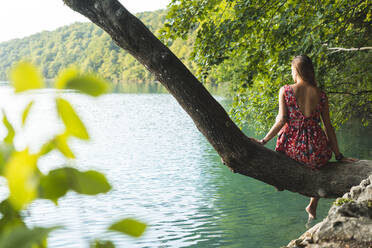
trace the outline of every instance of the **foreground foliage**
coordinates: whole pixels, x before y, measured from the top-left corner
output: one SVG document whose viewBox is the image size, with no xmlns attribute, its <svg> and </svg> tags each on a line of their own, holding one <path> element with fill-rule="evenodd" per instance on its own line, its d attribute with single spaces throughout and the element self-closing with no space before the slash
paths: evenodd
<svg viewBox="0 0 372 248">
<path fill-rule="evenodd" d="M 111 190 L 111 186 L 104 175 L 94 170 L 80 171 L 69 164 L 75 156 L 68 143 L 72 137 L 85 140 L 89 140 L 89 135 L 83 123 L 71 104 L 64 98 L 62 93 L 64 89 L 77 90 L 82 93 L 93 96 L 99 96 L 108 91 L 108 83 L 92 75 L 83 75 L 73 68 L 69 68 L 60 73 L 54 87 L 61 92 L 55 99 L 56 110 L 64 127 L 64 131 L 45 143 L 37 153 L 31 153 L 28 148 L 20 151 L 16 150 L 13 141 L 17 134 L 13 126 L 9 121 L 6 113 L 3 109 L 3 124 L 7 130 L 7 134 L 0 145 L 0 175 L 6 179 L 9 192 L 9 197 L 0 203 L 0 247 L 46 247 L 48 234 L 59 227 L 44 228 L 40 227 L 28 228 L 23 219 L 23 212 L 34 200 L 41 199 L 51 200 L 57 205 L 60 198 L 66 195 L 69 190 L 80 194 L 91 195 L 106 193 Z M 11 71 L 11 79 L 15 93 L 22 93 L 29 90 L 42 88 L 44 84 L 41 74 L 32 64 L 21 62 Z M 106 230 L 124 233 L 136 237 L 141 236 L 147 225 L 132 219 L 124 219 L 110 225 Z M 38 168 L 38 161 L 53 150 L 61 152 L 66 158 L 66 165 L 43 174 Z M 30 110 L 33 106 L 34 101 L 30 101 L 26 106 L 22 114 L 22 128 L 26 125 Z M 114 247 L 113 242 L 96 240 L 91 242 L 91 247 Z"/>
</svg>

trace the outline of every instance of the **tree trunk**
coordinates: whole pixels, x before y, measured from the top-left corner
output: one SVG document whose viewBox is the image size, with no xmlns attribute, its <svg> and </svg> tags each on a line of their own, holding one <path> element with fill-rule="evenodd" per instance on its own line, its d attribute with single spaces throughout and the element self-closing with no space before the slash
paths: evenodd
<svg viewBox="0 0 372 248">
<path fill-rule="evenodd" d="M 128 51 L 151 72 L 155 75 L 156 79 L 161 82 L 190 116 L 199 130 L 203 134 L 225 162 L 233 171 L 259 180 L 274 186 L 279 189 L 284 189 L 307 196 L 333 198 L 341 196 L 354 185 L 358 185 L 360 181 L 372 174 L 372 161 L 361 161 L 353 164 L 331 163 L 322 170 L 311 170 L 284 155 L 270 150 L 251 141 L 232 121 L 224 109 L 171 51 L 164 45 L 145 27 L 143 23 L 130 13 L 116 0 L 63 0 L 69 7 L 87 17 L 110 35 L 117 45 Z"/>
</svg>

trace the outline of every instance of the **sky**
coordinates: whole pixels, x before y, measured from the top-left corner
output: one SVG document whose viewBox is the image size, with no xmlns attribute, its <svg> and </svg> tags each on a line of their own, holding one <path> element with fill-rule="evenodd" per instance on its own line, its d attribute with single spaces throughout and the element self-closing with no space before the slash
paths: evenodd
<svg viewBox="0 0 372 248">
<path fill-rule="evenodd" d="M 72 10 L 63 3 L 63 0 L 1 0 L 0 9 L 0 42 L 16 38 L 20 38 L 46 30 L 53 30 L 59 27 L 76 22 L 87 22 L 89 20 Z M 150 11 L 160 9 L 165 9 L 171 0 L 118 0 L 132 13 L 136 13 L 144 11 Z"/>
</svg>

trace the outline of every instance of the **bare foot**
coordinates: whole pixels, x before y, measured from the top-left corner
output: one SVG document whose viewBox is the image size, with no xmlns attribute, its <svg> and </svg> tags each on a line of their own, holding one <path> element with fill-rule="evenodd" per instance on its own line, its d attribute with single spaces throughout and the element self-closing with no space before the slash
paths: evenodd
<svg viewBox="0 0 372 248">
<path fill-rule="evenodd" d="M 314 207 L 313 205 L 309 204 L 305 209 L 308 214 L 308 221 L 312 221 L 310 220 L 316 219 L 316 206 Z"/>
</svg>

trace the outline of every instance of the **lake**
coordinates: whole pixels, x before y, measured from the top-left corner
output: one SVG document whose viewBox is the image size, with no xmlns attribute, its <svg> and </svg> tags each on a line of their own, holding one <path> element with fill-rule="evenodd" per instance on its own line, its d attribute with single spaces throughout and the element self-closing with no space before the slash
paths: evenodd
<svg viewBox="0 0 372 248">
<path fill-rule="evenodd" d="M 28 226 L 44 226 L 63 225 L 65 228 L 53 232 L 48 240 L 50 247 L 89 247 L 89 242 L 96 238 L 111 239 L 119 247 L 281 247 L 304 232 L 307 216 L 304 210 L 309 198 L 288 191 L 278 192 L 272 187 L 254 179 L 234 173 L 221 164 L 219 157 L 204 137 L 198 131 L 191 120 L 172 97 L 156 86 L 150 90 L 137 89 L 129 91 L 134 93 L 112 93 L 96 99 L 70 92 L 63 93 L 63 97 L 69 99 L 87 126 L 91 136 L 91 142 L 73 141 L 71 145 L 77 156 L 76 161 L 67 161 L 57 152 L 53 152 L 41 160 L 39 164 L 40 170 L 45 173 L 64 164 L 68 163 L 82 170 L 95 169 L 105 174 L 114 188 L 108 194 L 95 196 L 84 196 L 71 192 L 61 199 L 58 206 L 46 200 L 37 200 L 24 212 Z M 57 118 L 54 108 L 53 96 L 58 93 L 50 89 L 39 90 L 34 92 L 15 96 L 7 84 L 1 84 L 0 89 L 0 103 L 20 133 L 16 140 L 16 146 L 21 150 L 27 145 L 36 151 L 40 145 L 61 130 L 61 125 L 56 125 Z M 372 128 L 361 128 L 359 123 L 354 121 L 337 133 L 341 150 L 345 155 L 368 159 L 372 159 Z M 132 217 L 148 224 L 148 228 L 142 237 L 136 238 L 105 232 L 110 223 L 126 217 Z M 25 128 L 21 131 L 19 114 L 31 98 L 37 99 Z M 325 217 L 333 199 L 321 199 L 318 212 L 318 221 Z M 228 101 L 221 97 L 215 97 L 226 107 Z M 2 186 L 0 194 L 3 199 L 8 194 Z M 1 138 L 6 134 L 3 126 L 0 130 Z M 247 129 L 248 136 L 254 135 Z M 268 145 L 273 147 L 273 141 Z M 126 92 L 124 88 L 119 92 Z"/>
</svg>

